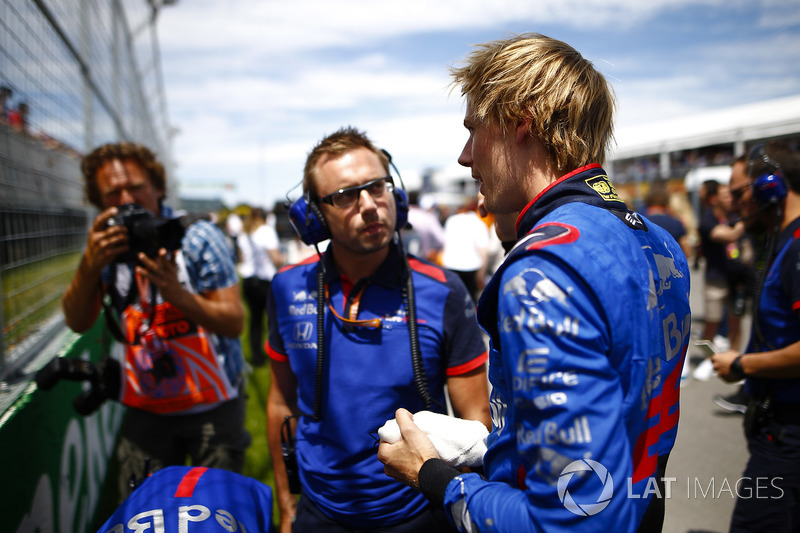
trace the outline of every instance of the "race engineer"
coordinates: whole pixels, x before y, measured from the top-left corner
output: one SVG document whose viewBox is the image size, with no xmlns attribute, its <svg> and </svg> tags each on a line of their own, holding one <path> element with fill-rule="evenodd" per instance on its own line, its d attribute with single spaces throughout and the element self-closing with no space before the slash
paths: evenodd
<svg viewBox="0 0 800 533">
<path fill-rule="evenodd" d="M 274 277 L 268 306 L 269 334 L 267 352 L 271 359 L 272 382 L 268 402 L 268 436 L 275 472 L 282 533 L 372 531 L 395 533 L 444 530 L 448 523 L 440 509 L 434 509 L 421 494 L 386 477 L 375 455 L 377 440 L 371 435 L 400 407 L 445 413 L 445 386 L 456 415 L 489 425 L 488 383 L 485 364 L 488 354 L 476 320 L 475 305 L 457 275 L 426 261 L 406 255 L 394 236 L 405 224 L 408 202 L 389 174 L 390 159 L 362 132 L 349 126 L 324 137 L 307 157 L 303 185 L 304 195 L 289 208 L 293 225 L 307 245 L 331 239 L 324 254 L 285 268 Z M 296 474 L 299 487 L 291 488 L 292 474 Z M 292 494 L 301 491 L 299 502 Z"/>
</svg>

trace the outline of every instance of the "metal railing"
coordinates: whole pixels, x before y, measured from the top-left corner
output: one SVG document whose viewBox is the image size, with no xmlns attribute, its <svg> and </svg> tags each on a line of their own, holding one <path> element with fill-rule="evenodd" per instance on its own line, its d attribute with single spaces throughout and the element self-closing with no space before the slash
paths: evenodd
<svg viewBox="0 0 800 533">
<path fill-rule="evenodd" d="M 39 343 L 63 327 L 59 301 L 79 262 L 88 227 L 95 213 L 83 200 L 83 186 L 79 167 L 81 155 L 101 144 L 123 140 L 146 143 L 170 171 L 173 165 L 170 154 L 168 121 L 156 29 L 157 14 L 165 0 L 0 0 L 0 85 L 11 95 L 2 102 L 0 121 L 0 293 L 2 300 L 0 356 L 0 380 L 5 379 L 28 360 Z"/>
</svg>

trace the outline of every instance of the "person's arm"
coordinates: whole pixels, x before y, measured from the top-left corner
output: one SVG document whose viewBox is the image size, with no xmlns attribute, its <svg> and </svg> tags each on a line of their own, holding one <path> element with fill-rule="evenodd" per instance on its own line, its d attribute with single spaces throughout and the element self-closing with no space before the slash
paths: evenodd
<svg viewBox="0 0 800 533">
<path fill-rule="evenodd" d="M 623 417 L 623 392 L 618 374 L 610 365 L 606 354 L 610 345 L 609 330 L 600 306 L 589 287 L 569 270 L 563 271 L 541 261 L 534 270 L 527 264 L 511 266 L 503 275 L 503 281 L 514 282 L 519 290 L 504 291 L 500 296 L 501 338 L 502 367 L 495 371 L 509 379 L 503 388 L 493 390 L 492 403 L 494 428 L 490 438 L 490 452 L 496 450 L 494 460 L 511 469 L 511 480 L 489 481 L 476 474 L 461 474 L 426 452 L 427 442 L 415 436 L 378 449 L 387 472 L 405 483 L 417 483 L 431 502 L 444 501 L 444 508 L 460 530 L 526 533 L 571 528 L 582 531 L 632 531 L 637 527 L 636 502 L 626 497 L 626 480 L 633 477 L 633 455 Z M 568 509 L 556 486 L 566 466 L 589 459 L 602 466 L 614 482 L 613 493 L 601 513 L 582 517 Z M 596 484 L 589 482 L 594 471 L 583 469 L 569 485 L 570 497 L 577 502 L 596 502 L 599 496 Z M 543 276 L 568 297 L 543 299 L 532 304 L 527 295 Z M 568 322 L 575 325 L 576 330 L 558 330 L 557 326 Z M 627 393 L 637 397 L 636 390 Z"/>
<path fill-rule="evenodd" d="M 127 230 L 121 226 L 107 227 L 108 220 L 118 213 L 117 207 L 113 207 L 104 211 L 97 216 L 89 230 L 86 249 L 84 251 L 78 268 L 62 298 L 62 307 L 66 324 L 74 331 L 81 333 L 89 329 L 95 322 L 100 312 L 102 295 L 101 278 L 103 270 L 112 263 L 117 256 L 128 251 L 128 243 Z"/>
<path fill-rule="evenodd" d="M 477 368 L 464 374 L 448 377 L 447 382 L 448 393 L 456 416 L 463 419 L 480 421 L 491 431 L 491 419 L 489 406 L 488 381 L 485 363 Z"/>
<path fill-rule="evenodd" d="M 210 332 L 228 337 L 235 338 L 242 333 L 244 322 L 244 313 L 238 284 L 200 293 L 189 292 L 178 282 L 178 271 L 174 258 L 164 249 L 160 249 L 158 257 L 151 259 L 142 253 L 138 254 L 141 265 L 136 267 L 138 273 L 146 277 L 156 286 L 164 300 L 174 305 L 184 313 L 189 320 L 205 328 Z"/>
<path fill-rule="evenodd" d="M 725 381 L 734 382 L 740 379 L 736 376 L 731 376 L 731 365 L 735 359 L 741 357 L 739 360 L 744 374 L 749 377 L 755 377 L 779 379 L 800 378 L 800 341 L 799 341 L 777 350 L 747 354 L 741 354 L 736 351 L 730 351 L 714 354 L 711 358 L 719 377 Z"/>
<path fill-rule="evenodd" d="M 270 259 L 276 268 L 279 268 L 284 265 L 286 259 L 284 255 L 279 248 L 268 250 L 268 254 Z"/>
<path fill-rule="evenodd" d="M 724 243 L 729 243 L 737 241 L 744 235 L 745 229 L 744 222 L 738 221 L 733 227 L 728 224 L 718 224 L 711 229 L 709 236 L 714 241 Z"/>
<path fill-rule="evenodd" d="M 291 527 L 296 511 L 297 502 L 295 496 L 291 494 L 287 475 L 282 453 L 281 429 L 286 416 L 292 416 L 297 412 L 296 405 L 296 392 L 297 382 L 288 362 L 278 361 L 274 359 L 270 362 L 271 376 L 271 384 L 268 397 L 267 412 L 267 432 L 268 442 L 275 478 L 276 495 L 281 514 L 281 520 L 280 533 L 291 533 Z"/>
</svg>

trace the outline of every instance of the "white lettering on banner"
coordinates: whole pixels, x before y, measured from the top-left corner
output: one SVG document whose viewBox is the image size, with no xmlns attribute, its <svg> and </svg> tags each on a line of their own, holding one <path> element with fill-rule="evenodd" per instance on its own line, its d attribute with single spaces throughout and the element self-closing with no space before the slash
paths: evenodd
<svg viewBox="0 0 800 533">
<path fill-rule="evenodd" d="M 560 323 L 553 320 L 547 319 L 542 311 L 535 307 L 529 307 L 527 308 L 520 308 L 519 314 L 511 315 L 503 314 L 500 319 L 501 325 L 501 330 L 506 333 L 517 332 L 521 332 L 526 328 L 533 333 L 538 333 L 544 331 L 549 331 L 557 335 L 567 335 L 575 338 L 579 332 L 579 319 L 568 316 L 564 316 Z"/>
<path fill-rule="evenodd" d="M 673 313 L 663 320 L 663 334 L 665 345 L 665 353 L 668 362 L 677 355 L 681 353 L 686 339 L 690 332 L 691 316 L 687 313 L 684 318 L 682 324 L 679 324 L 674 313 Z"/>
<path fill-rule="evenodd" d="M 58 482 L 53 485 L 49 475 L 43 474 L 39 481 L 28 512 L 16 530 L 21 533 L 36 530 L 29 527 L 34 519 L 36 525 L 42 525 L 41 530 L 66 532 L 87 530 L 97 504 L 99 490 L 105 479 L 107 466 L 126 409 L 118 402 L 108 401 L 95 413 L 86 417 L 75 416 L 68 421 L 64 434 L 58 471 L 52 473 L 58 477 Z M 55 486 L 55 502 L 51 495 L 50 486 Z M 88 351 L 81 353 L 80 358 L 88 359 Z"/>
<path fill-rule="evenodd" d="M 517 440 L 518 444 L 526 446 L 555 445 L 568 445 L 590 443 L 592 440 L 590 427 L 588 420 L 585 416 L 581 416 L 572 420 L 568 427 L 560 428 L 555 422 L 549 421 L 544 422 L 534 429 L 526 429 L 521 424 L 517 430 Z"/>
<path fill-rule="evenodd" d="M 50 478 L 46 475 L 42 475 L 39 479 L 37 483 L 30 510 L 22 519 L 17 529 L 17 533 L 25 533 L 39 531 L 43 532 L 48 531 L 55 531 L 55 527 L 53 521 L 53 513 L 52 490 L 50 483 Z"/>
</svg>

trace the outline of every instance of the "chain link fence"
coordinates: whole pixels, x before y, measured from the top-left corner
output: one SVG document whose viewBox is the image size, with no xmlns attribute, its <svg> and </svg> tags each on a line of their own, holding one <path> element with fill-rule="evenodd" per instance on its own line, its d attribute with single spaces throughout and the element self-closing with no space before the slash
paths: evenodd
<svg viewBox="0 0 800 533">
<path fill-rule="evenodd" d="M 123 140 L 146 143 L 171 171 L 168 122 L 156 30 L 157 13 L 167 2 L 163 0 L 0 0 L 0 209 L 0 282 L 2 338 L 0 345 L 0 380 L 12 377 L 38 349 L 64 327 L 59 300 L 78 265 L 89 226 L 96 212 L 85 204 L 79 167 L 81 155 L 101 144 Z"/>
</svg>

